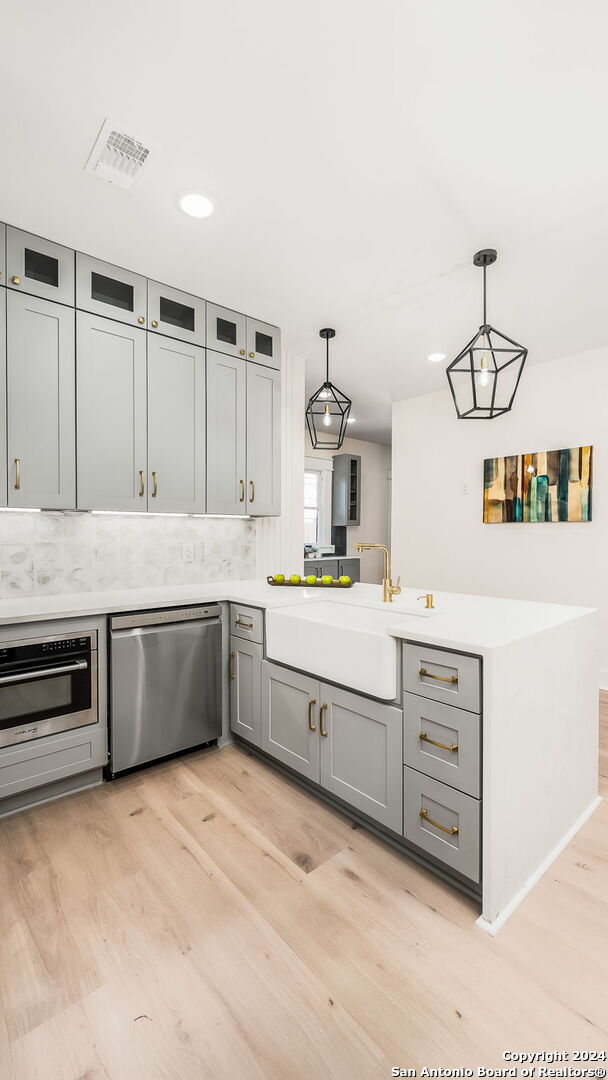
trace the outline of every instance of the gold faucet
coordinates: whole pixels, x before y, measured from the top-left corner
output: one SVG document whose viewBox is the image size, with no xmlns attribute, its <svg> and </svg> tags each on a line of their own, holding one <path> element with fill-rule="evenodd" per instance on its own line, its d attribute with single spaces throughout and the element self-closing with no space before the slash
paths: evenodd
<svg viewBox="0 0 608 1080">
<path fill-rule="evenodd" d="M 383 599 L 384 602 L 392 602 L 393 595 L 398 595 L 401 593 L 400 580 L 399 576 L 396 585 L 393 585 L 391 577 L 391 557 L 389 549 L 384 545 L 380 544 L 362 543 L 356 543 L 356 549 L 360 552 L 365 550 L 378 549 L 383 550 L 384 556 Z"/>
</svg>

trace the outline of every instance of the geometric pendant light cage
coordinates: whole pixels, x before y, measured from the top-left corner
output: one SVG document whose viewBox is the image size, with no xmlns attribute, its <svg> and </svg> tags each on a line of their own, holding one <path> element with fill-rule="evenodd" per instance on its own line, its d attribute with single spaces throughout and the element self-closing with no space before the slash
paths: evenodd
<svg viewBox="0 0 608 1080">
<path fill-rule="evenodd" d="M 341 448 L 345 437 L 352 401 L 329 380 L 329 340 L 335 336 L 335 330 L 330 328 L 322 328 L 319 333 L 326 343 L 326 380 L 309 399 L 306 410 L 306 421 L 313 448 L 336 450 Z"/>
<path fill-rule="evenodd" d="M 486 314 L 486 269 L 496 261 L 497 253 L 494 249 L 483 249 L 475 254 L 473 261 L 475 266 L 483 268 L 483 322 L 476 334 L 447 368 L 447 377 L 459 419 L 493 419 L 510 411 L 517 391 L 528 353 L 526 348 L 488 324 Z"/>
</svg>

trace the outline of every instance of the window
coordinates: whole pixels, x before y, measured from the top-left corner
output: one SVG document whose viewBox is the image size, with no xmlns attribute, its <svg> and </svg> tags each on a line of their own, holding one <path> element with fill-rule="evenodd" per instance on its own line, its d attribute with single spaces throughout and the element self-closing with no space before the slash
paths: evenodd
<svg viewBox="0 0 608 1080">
<path fill-rule="evenodd" d="M 304 476 L 304 544 L 320 544 L 319 536 L 320 532 L 321 488 L 321 472 L 306 470 Z"/>
<path fill-rule="evenodd" d="M 331 505 L 333 460 L 329 459 L 307 457 L 305 461 L 304 484 L 304 543 L 325 546 L 331 544 L 331 523 L 332 509 Z"/>
</svg>

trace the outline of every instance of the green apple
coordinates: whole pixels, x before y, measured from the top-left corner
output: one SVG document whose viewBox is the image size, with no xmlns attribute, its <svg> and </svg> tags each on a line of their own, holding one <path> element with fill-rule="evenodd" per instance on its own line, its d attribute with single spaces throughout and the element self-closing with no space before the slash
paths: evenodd
<svg viewBox="0 0 608 1080">
<path fill-rule="evenodd" d="M 285 575 L 283 574 L 275 574 L 273 579 L 276 583 L 280 584 L 284 583 L 285 579 Z"/>
<path fill-rule="evenodd" d="M 349 576 L 345 575 L 339 577 L 339 584 L 345 586 L 351 584 L 351 580 Z"/>
<path fill-rule="evenodd" d="M 316 585 L 317 583 L 317 579 L 315 575 L 308 575 L 305 580 L 307 585 Z"/>
<path fill-rule="evenodd" d="M 331 575 L 324 575 L 321 579 L 322 584 L 327 585 L 331 584 L 333 583 L 333 579 Z"/>
<path fill-rule="evenodd" d="M 290 583 L 296 585 L 300 583 L 301 582 L 301 578 L 299 574 L 294 574 L 290 576 Z"/>
</svg>

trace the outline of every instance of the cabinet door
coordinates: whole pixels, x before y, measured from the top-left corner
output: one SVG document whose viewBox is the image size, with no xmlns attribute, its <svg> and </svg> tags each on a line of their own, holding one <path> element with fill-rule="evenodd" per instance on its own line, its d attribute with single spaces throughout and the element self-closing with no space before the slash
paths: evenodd
<svg viewBox="0 0 608 1080">
<path fill-rule="evenodd" d="M 245 361 L 207 350 L 207 512 L 211 514 L 232 515 L 243 515 L 249 512 L 246 496 L 246 382 Z"/>
<path fill-rule="evenodd" d="M 333 461 L 332 496 L 332 526 L 360 526 L 361 510 L 361 459 L 359 455 L 339 454 L 334 456 Z"/>
<path fill-rule="evenodd" d="M 147 283 L 146 278 L 78 252 L 76 258 L 76 304 L 77 308 L 136 326 L 146 325 L 147 299 Z"/>
<path fill-rule="evenodd" d="M 7 393 L 9 481 L 9 505 L 15 507 L 38 507 L 52 509 L 74 509 L 75 502 L 75 351 L 74 310 L 36 297 L 9 291 L 7 298 Z"/>
<path fill-rule="evenodd" d="M 8 226 L 6 240 L 7 283 L 9 287 L 50 300 L 74 306 L 74 251 L 60 245 L 36 236 Z"/>
<path fill-rule="evenodd" d="M 148 326 L 153 332 L 201 346 L 205 346 L 205 300 L 150 280 L 147 283 L 148 294 Z"/>
<path fill-rule="evenodd" d="M 148 396 L 148 509 L 163 512 L 205 513 L 205 352 L 203 348 L 150 334 L 148 338 L 147 376 Z"/>
<path fill-rule="evenodd" d="M 256 746 L 261 746 L 262 692 L 262 660 L 263 650 L 260 644 L 232 637 L 230 645 L 230 718 L 232 731 Z"/>
<path fill-rule="evenodd" d="M 246 328 L 246 317 L 241 314 L 214 304 L 207 303 L 206 312 L 206 348 L 237 357 L 245 357 L 247 337 Z"/>
<path fill-rule="evenodd" d="M 82 312 L 77 312 L 77 409 L 78 509 L 146 511 L 146 334 L 128 326 Z"/>
<path fill-rule="evenodd" d="M 320 774 L 322 787 L 382 825 L 398 833 L 402 833 L 402 771 L 401 767 L 403 714 L 399 708 L 382 704 L 352 693 L 322 684 L 320 688 L 321 702 L 320 724 L 321 764 Z"/>
<path fill-rule="evenodd" d="M 264 660 L 262 674 L 262 748 L 270 755 L 312 781 L 319 783 L 319 750 L 318 717 L 319 685 L 317 680 L 271 663 Z"/>
<path fill-rule="evenodd" d="M 7 461 L 6 416 L 6 293 L 6 289 L 0 289 L 0 506 L 7 506 L 7 482 L 8 478 Z"/>
<path fill-rule="evenodd" d="M 247 317 L 247 355 L 248 359 L 273 368 L 279 369 L 281 365 L 280 344 L 280 331 L 277 327 Z"/>
<path fill-rule="evenodd" d="M 259 516 L 279 515 L 281 510 L 280 485 L 280 373 L 256 364 L 247 363 L 247 512 Z"/>
<path fill-rule="evenodd" d="M 338 560 L 338 576 L 349 576 L 353 582 L 358 582 L 360 579 L 360 560 L 356 558 L 348 559 Z"/>
<path fill-rule="evenodd" d="M 6 227 L 4 223 L 0 223 L 0 284 L 3 285 L 6 283 L 6 263 L 5 259 L 6 251 Z"/>
</svg>

